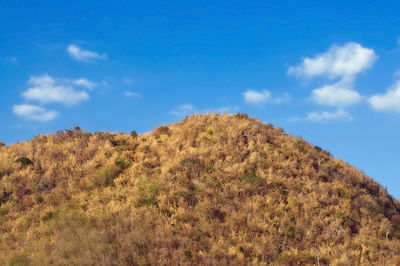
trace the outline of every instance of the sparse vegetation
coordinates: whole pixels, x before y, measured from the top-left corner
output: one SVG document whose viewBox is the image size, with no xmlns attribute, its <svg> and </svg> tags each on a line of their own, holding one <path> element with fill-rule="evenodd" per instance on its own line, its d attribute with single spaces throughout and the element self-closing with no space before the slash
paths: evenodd
<svg viewBox="0 0 400 266">
<path fill-rule="evenodd" d="M 284 133 L 283 130 L 250 118 L 245 114 L 227 115 L 208 114 L 189 116 L 179 123 L 159 127 L 144 135 L 97 132 L 92 134 L 76 127 L 71 130 L 59 131 L 54 135 L 41 135 L 30 141 L 15 144 L 0 148 L 0 265 L 169 265 L 173 264 L 226 265 L 379 265 L 384 257 L 385 265 L 400 265 L 400 203 L 370 178 L 346 163 L 335 159 L 318 147 Z"/>
</svg>

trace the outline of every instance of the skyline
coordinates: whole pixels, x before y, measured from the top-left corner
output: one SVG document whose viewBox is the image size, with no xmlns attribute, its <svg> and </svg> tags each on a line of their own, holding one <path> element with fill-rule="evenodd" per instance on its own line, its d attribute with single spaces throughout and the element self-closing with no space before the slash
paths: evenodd
<svg viewBox="0 0 400 266">
<path fill-rule="evenodd" d="M 242 112 L 268 123 L 282 127 L 287 133 L 304 139 L 329 151 L 337 158 L 348 162 L 361 170 L 388 189 L 393 196 L 400 198 L 400 180 L 397 174 L 400 170 L 397 135 L 400 128 L 400 60 L 399 4 L 393 1 L 378 3 L 348 2 L 322 3 L 315 0 L 300 4 L 291 1 L 247 2 L 204 1 L 200 3 L 150 1 L 143 3 L 105 1 L 101 3 L 72 1 L 67 4 L 21 1 L 17 3 L 4 3 L 0 13 L 0 60 L 2 87 L 0 91 L 0 121 L 3 125 L 0 140 L 8 144 L 31 139 L 36 135 L 50 133 L 78 126 L 92 132 L 97 131 L 129 132 L 135 130 L 140 133 L 151 131 L 156 126 L 181 120 L 186 115 L 211 111 L 233 113 Z"/>
</svg>

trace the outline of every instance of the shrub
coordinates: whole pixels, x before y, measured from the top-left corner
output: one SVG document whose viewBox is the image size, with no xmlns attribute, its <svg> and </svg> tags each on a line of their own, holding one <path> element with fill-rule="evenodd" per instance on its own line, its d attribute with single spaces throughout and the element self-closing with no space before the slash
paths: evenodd
<svg viewBox="0 0 400 266">
<path fill-rule="evenodd" d="M 295 227 L 293 226 L 288 226 L 287 230 L 286 234 L 287 232 L 287 237 L 291 239 L 294 239 L 295 235 Z"/>
<path fill-rule="evenodd" d="M 277 182 L 273 182 L 269 185 L 272 187 L 273 191 L 277 192 L 282 195 L 288 194 L 287 193 L 287 191 L 285 185 L 281 182 L 275 181 Z"/>
<path fill-rule="evenodd" d="M 56 212 L 52 211 L 49 211 L 45 213 L 42 218 L 42 221 L 46 222 L 52 219 L 56 216 Z"/>
<path fill-rule="evenodd" d="M 233 117 L 240 120 L 247 119 L 249 119 L 248 115 L 244 113 L 236 113 L 238 114 L 234 114 Z"/>
<path fill-rule="evenodd" d="M 136 138 L 138 135 L 136 131 L 134 130 L 133 129 L 130 133 L 130 135 L 132 138 Z"/>
<path fill-rule="evenodd" d="M 66 129 L 65 132 L 68 136 L 72 137 L 73 135 L 73 131 L 68 129 Z"/>
<path fill-rule="evenodd" d="M 35 196 L 35 201 L 38 205 L 39 204 L 44 202 L 44 200 L 41 194 L 36 193 Z"/>
<path fill-rule="evenodd" d="M 314 146 L 314 148 L 317 152 L 321 152 L 322 150 L 323 149 L 318 146 Z"/>
<path fill-rule="evenodd" d="M 194 177 L 198 177 L 200 173 L 200 172 L 203 168 L 203 166 L 200 161 L 200 160 L 194 157 L 191 157 L 184 159 L 180 162 L 181 170 L 183 170 L 188 178 L 190 179 Z"/>
<path fill-rule="evenodd" d="M 155 205 L 156 203 L 156 199 L 155 195 L 151 195 L 150 197 L 141 197 L 137 200 L 136 207 L 148 206 Z"/>
<path fill-rule="evenodd" d="M 113 186 L 115 177 L 120 173 L 120 170 L 115 168 L 116 167 L 102 167 L 96 171 L 94 182 L 94 184 L 98 186 L 98 187 L 102 187 Z"/>
<path fill-rule="evenodd" d="M 348 215 L 345 213 L 339 211 L 335 213 L 336 218 L 339 219 L 339 220 L 341 223 L 342 224 L 346 223 L 350 219 Z"/>
<path fill-rule="evenodd" d="M 116 140 L 111 137 L 110 136 L 109 140 L 112 146 L 114 147 L 126 145 L 126 141 L 124 140 Z"/>
<path fill-rule="evenodd" d="M 0 141 L 0 147 L 4 147 L 5 145 L 6 144 Z"/>
<path fill-rule="evenodd" d="M 78 126 L 74 126 L 73 129 L 74 132 L 78 133 L 82 131 L 80 127 Z"/>
<path fill-rule="evenodd" d="M 35 191 L 39 193 L 44 191 L 48 191 L 56 187 L 56 184 L 53 182 L 46 181 L 40 180 L 36 186 L 34 188 Z"/>
<path fill-rule="evenodd" d="M 4 170 L 0 170 L 0 181 L 2 178 L 3 177 L 7 175 L 10 175 L 12 171 L 11 170 L 3 169 Z"/>
<path fill-rule="evenodd" d="M 191 258 L 192 260 L 192 254 L 190 250 L 189 249 L 185 249 L 183 252 L 186 259 L 190 260 Z"/>
<path fill-rule="evenodd" d="M 124 169 L 128 167 L 129 165 L 129 163 L 125 160 L 121 158 L 119 158 L 114 161 L 115 165 L 122 169 Z"/>
<path fill-rule="evenodd" d="M 196 204 L 197 202 L 197 200 L 193 193 L 190 193 L 186 191 L 179 191 L 175 194 L 180 198 L 183 198 L 185 202 L 186 202 L 190 205 L 192 206 Z"/>
<path fill-rule="evenodd" d="M 29 158 L 25 157 L 20 157 L 15 160 L 16 163 L 20 163 L 22 166 L 33 165 L 33 163 Z"/>
<path fill-rule="evenodd" d="M 298 136 L 295 140 L 295 143 L 294 144 L 296 148 L 301 150 L 304 149 L 305 143 L 305 141 L 299 137 Z"/>
<path fill-rule="evenodd" d="M 183 159 L 180 163 L 182 166 L 188 165 L 192 165 L 191 166 L 200 164 L 200 162 L 197 158 L 191 157 Z"/>
<path fill-rule="evenodd" d="M 154 132 L 155 135 L 160 135 L 164 134 L 169 135 L 170 131 L 169 127 L 167 126 L 159 126 L 161 127 L 156 127 L 153 132 Z"/>
<path fill-rule="evenodd" d="M 270 226 L 276 230 L 280 229 L 279 228 L 280 222 L 279 218 L 275 218 L 271 220 L 269 224 Z"/>
<path fill-rule="evenodd" d="M 147 180 L 143 180 L 139 187 L 138 195 L 139 197 L 136 202 L 136 207 L 149 206 L 153 205 L 157 205 L 157 198 L 156 198 L 162 186 L 162 182 L 150 182 Z"/>
<path fill-rule="evenodd" d="M 244 174 L 239 178 L 242 180 L 243 180 L 247 181 L 251 183 L 259 183 L 263 181 L 264 180 L 260 177 L 256 175 L 255 170 L 254 168 L 249 168 L 247 169 L 246 169 Z"/>
<path fill-rule="evenodd" d="M 320 175 L 319 178 L 322 182 L 328 182 L 329 180 L 328 176 L 324 175 Z"/>
</svg>

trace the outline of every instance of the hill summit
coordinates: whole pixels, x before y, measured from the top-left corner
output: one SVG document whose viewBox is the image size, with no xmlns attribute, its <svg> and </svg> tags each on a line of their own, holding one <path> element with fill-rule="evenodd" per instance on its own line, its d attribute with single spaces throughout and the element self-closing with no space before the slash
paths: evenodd
<svg viewBox="0 0 400 266">
<path fill-rule="evenodd" d="M 51 135 L 40 135 L 29 141 L 6 146 L 0 144 L 0 265 L 154 265 L 189 264 L 222 265 L 369 265 L 373 264 L 400 265 L 400 203 L 370 178 L 345 162 L 333 158 L 329 153 L 297 137 L 290 136 L 282 130 L 242 114 L 206 114 L 189 116 L 179 123 L 155 128 L 152 132 L 140 135 L 102 132 L 88 133 L 78 127 Z"/>
</svg>

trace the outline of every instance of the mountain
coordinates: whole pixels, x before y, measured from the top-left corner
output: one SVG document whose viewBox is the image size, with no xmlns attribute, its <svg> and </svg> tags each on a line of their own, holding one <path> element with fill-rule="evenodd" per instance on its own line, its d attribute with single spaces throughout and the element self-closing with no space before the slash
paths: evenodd
<svg viewBox="0 0 400 266">
<path fill-rule="evenodd" d="M 89 133 L 77 127 L 51 135 L 40 135 L 29 141 L 0 147 L 0 265 L 152 265 L 191 264 L 216 265 L 400 265 L 400 203 L 388 194 L 384 188 L 347 163 L 333 158 L 328 152 L 297 137 L 286 134 L 283 130 L 250 118 L 244 114 L 206 114 L 189 116 L 179 123 L 159 127 L 144 135 L 100 132 Z"/>
</svg>

